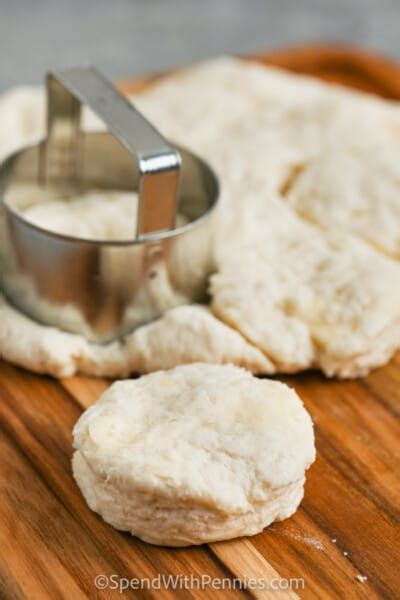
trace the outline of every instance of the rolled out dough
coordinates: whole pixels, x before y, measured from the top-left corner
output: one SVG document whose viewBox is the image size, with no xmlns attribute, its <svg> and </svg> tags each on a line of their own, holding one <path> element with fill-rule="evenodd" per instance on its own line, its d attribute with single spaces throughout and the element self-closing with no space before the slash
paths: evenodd
<svg viewBox="0 0 400 600">
<path fill-rule="evenodd" d="M 201 307 L 177 307 L 158 321 L 135 331 L 122 342 L 100 347 L 88 344 L 84 339 L 41 326 L 20 315 L 2 298 L 1 303 L 0 355 L 28 368 L 58 376 L 80 372 L 115 376 L 135 371 L 144 372 L 193 361 L 230 362 L 247 367 L 258 373 L 293 372 L 316 366 L 329 376 L 356 377 L 386 362 L 400 346 L 400 197 L 398 193 L 400 173 L 400 105 L 237 59 L 223 57 L 183 70 L 160 80 L 134 99 L 136 105 L 168 137 L 204 156 L 215 168 L 221 180 L 222 196 L 216 228 L 216 272 L 211 281 L 211 312 Z M 0 153 L 4 155 L 43 132 L 43 94 L 38 90 L 11 91 L 0 99 Z M 86 127 L 99 127 L 93 116 L 86 115 Z"/>
</svg>

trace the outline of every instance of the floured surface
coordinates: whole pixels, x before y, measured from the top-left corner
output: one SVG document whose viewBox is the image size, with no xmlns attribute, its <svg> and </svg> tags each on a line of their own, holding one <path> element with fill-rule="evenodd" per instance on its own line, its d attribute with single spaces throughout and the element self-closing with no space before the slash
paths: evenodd
<svg viewBox="0 0 400 600">
<path fill-rule="evenodd" d="M 241 341 L 257 357 L 257 372 L 296 371 L 313 366 L 321 368 L 327 375 L 357 376 L 387 361 L 400 345 L 400 265 L 394 259 L 398 256 L 400 224 L 398 186 L 400 166 L 400 114 L 398 106 L 324 85 L 314 81 L 232 59 L 223 58 L 200 65 L 167 78 L 136 98 L 135 103 L 166 135 L 207 158 L 217 171 L 222 185 L 221 211 L 217 229 L 219 243 L 216 249 L 217 272 L 211 282 L 212 310 Z M 198 360 L 195 348 L 188 347 L 185 351 L 155 351 L 145 370 Z M 25 319 L 23 327 L 33 331 L 43 354 L 40 370 L 57 375 L 60 369 L 53 366 L 56 347 L 42 341 L 51 337 L 43 326 L 37 338 L 38 327 Z M 33 356 L 19 360 L 17 339 L 12 352 L 1 346 L 0 353 L 33 369 L 37 369 L 37 359 Z M 90 347 L 90 352 L 98 357 L 112 356 L 115 366 L 121 359 L 112 345 L 108 347 Z M 100 375 L 109 373 L 109 359 L 96 358 L 90 368 Z M 14 339 L 13 310 L 8 308 L 9 339 Z M 86 369 L 81 361 L 73 358 L 66 371 Z M 183 332 L 189 323 L 183 311 L 177 331 Z M 164 339 L 164 318 L 157 323 L 159 339 Z M 210 360 L 221 360 L 219 350 Z M 264 367 L 259 359 L 261 352 L 265 357 Z M 39 123 L 29 131 L 41 130 Z M 235 353 L 235 364 L 242 364 Z M 89 346 L 81 339 L 78 344 Z"/>
<path fill-rule="evenodd" d="M 302 497 L 305 472 L 315 458 L 313 431 L 311 420 L 294 391 L 279 382 L 255 379 L 250 373 L 231 366 L 219 366 L 196 363 L 167 371 L 161 371 L 137 380 L 114 383 L 96 404 L 85 412 L 74 428 L 74 475 L 90 507 L 101 514 L 106 521 L 151 543 L 170 545 L 196 544 L 257 533 L 274 520 L 283 520 L 295 511 Z"/>
</svg>

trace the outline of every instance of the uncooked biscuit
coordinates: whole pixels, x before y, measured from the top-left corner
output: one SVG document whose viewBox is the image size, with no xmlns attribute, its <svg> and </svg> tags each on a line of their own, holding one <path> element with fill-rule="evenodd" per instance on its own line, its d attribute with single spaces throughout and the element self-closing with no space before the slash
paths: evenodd
<svg viewBox="0 0 400 600">
<path fill-rule="evenodd" d="M 173 546 L 199 544 L 257 533 L 273 521 L 285 519 L 295 512 L 302 497 L 306 470 L 315 458 L 312 422 L 294 390 L 279 382 L 256 379 L 247 371 L 231 366 L 208 365 L 198 363 L 152 374 L 139 379 L 115 383 L 106 391 L 98 402 L 81 416 L 74 428 L 74 447 L 73 468 L 74 476 L 89 506 L 117 529 L 128 531 L 149 543 Z"/>
</svg>

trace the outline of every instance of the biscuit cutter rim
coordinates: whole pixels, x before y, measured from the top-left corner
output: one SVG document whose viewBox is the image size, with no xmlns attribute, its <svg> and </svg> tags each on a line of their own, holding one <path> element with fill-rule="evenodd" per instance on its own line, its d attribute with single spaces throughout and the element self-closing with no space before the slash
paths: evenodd
<svg viewBox="0 0 400 600">
<path fill-rule="evenodd" d="M 123 145 L 137 165 L 139 173 L 138 202 L 136 228 L 135 236 L 128 239 L 93 239 L 55 232 L 27 220 L 21 212 L 3 197 L 1 202 L 5 209 L 26 226 L 35 230 L 46 236 L 93 245 L 112 246 L 125 246 L 157 242 L 177 237 L 198 227 L 213 213 L 219 204 L 220 192 L 218 177 L 208 163 L 193 152 L 177 144 L 171 145 L 159 132 L 94 66 L 49 71 L 46 76 L 47 102 L 47 136 L 32 143 L 27 144 L 10 154 L 0 167 L 0 174 L 3 180 L 13 161 L 23 152 L 40 145 L 39 168 L 38 179 L 43 186 L 48 179 L 48 161 L 52 151 L 60 142 L 60 136 L 54 130 L 60 115 L 60 102 L 67 100 L 68 109 L 63 119 L 70 129 L 70 146 L 68 150 L 68 168 L 71 172 L 72 179 L 76 181 L 79 175 L 78 159 L 81 134 L 87 133 L 92 136 L 104 133 L 94 131 L 86 132 L 80 129 L 81 108 L 85 105 L 102 120 L 110 134 Z M 179 150 L 183 151 L 193 159 L 212 182 L 213 190 L 213 200 L 208 208 L 199 216 L 182 225 L 174 227 L 174 222 L 177 211 L 178 186 L 181 173 L 181 158 Z M 166 187 L 166 209 L 161 228 L 152 230 L 151 185 L 156 180 L 165 182 L 169 176 L 171 178 Z M 128 122 L 128 131 L 123 131 Z M 135 191 L 134 184 L 131 191 Z M 1 187 L 5 187 L 3 181 Z"/>
</svg>

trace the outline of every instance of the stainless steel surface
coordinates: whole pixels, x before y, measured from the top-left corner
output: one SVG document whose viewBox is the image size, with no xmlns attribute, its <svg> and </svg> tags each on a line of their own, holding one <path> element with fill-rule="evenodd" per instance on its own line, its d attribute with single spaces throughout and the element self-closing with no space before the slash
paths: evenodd
<svg viewBox="0 0 400 600">
<path fill-rule="evenodd" d="M 177 188 L 179 180 L 180 160 L 179 154 L 141 114 L 94 68 L 77 68 L 64 71 L 54 71 L 47 76 L 48 102 L 47 142 L 43 146 L 43 155 L 41 167 L 41 175 L 44 181 L 68 182 L 73 186 L 79 181 L 80 151 L 81 142 L 80 121 L 81 105 L 87 105 L 99 116 L 113 135 L 118 139 L 137 161 L 139 172 L 139 192 L 138 215 L 136 222 L 136 236 L 156 231 L 167 230 L 174 227 L 175 221 Z"/>
<path fill-rule="evenodd" d="M 49 79 L 48 139 L 14 154 L 3 164 L 0 173 L 0 281 L 5 293 L 18 308 L 38 321 L 80 334 L 94 342 L 108 342 L 143 324 L 155 319 L 174 306 L 205 299 L 208 278 L 212 268 L 213 229 L 211 216 L 218 200 L 218 182 L 213 172 L 204 162 L 184 149 L 172 146 L 107 83 L 95 71 L 75 69 L 62 73 L 52 74 Z M 29 223 L 20 213 L 31 204 L 51 195 L 68 199 L 79 193 L 94 189 L 126 191 L 136 189 L 139 195 L 139 214 L 136 218 L 132 204 L 132 238 L 127 240 L 87 240 L 55 233 Z M 82 102 L 89 105 L 106 123 L 111 133 L 87 133 L 79 130 L 80 106 Z M 173 229 L 176 210 L 182 223 Z M 24 187 L 30 193 L 19 194 Z"/>
</svg>

